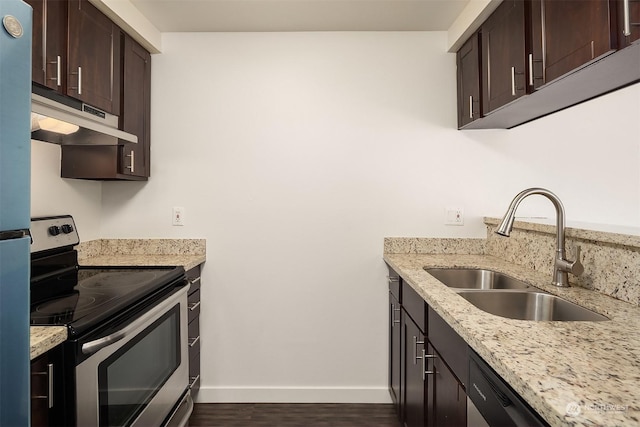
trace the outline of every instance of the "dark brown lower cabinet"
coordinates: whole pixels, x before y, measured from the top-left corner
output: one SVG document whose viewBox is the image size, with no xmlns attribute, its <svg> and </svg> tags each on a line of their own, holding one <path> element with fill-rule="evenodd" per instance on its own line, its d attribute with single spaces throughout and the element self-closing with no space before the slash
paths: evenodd
<svg viewBox="0 0 640 427">
<path fill-rule="evenodd" d="M 187 271 L 187 278 L 190 283 L 190 287 L 188 291 L 188 329 L 189 363 L 189 382 L 192 395 L 196 394 L 200 387 L 200 324 L 199 319 L 201 299 L 200 300 L 201 277 L 201 266 L 197 266 Z"/>
<path fill-rule="evenodd" d="M 50 393 L 50 384 L 53 380 L 53 365 L 49 360 L 48 355 L 44 354 L 31 362 L 31 426 L 50 426 L 50 410 L 53 405 L 52 401 L 53 397 Z"/>
<path fill-rule="evenodd" d="M 465 385 L 468 374 L 468 345 L 424 300 L 390 268 L 389 273 L 389 341 L 390 345 L 389 390 L 398 412 L 399 417 L 405 427 L 441 426 L 446 427 L 466 426 L 466 392 Z"/>
<path fill-rule="evenodd" d="M 400 388 L 401 386 L 401 359 L 402 355 L 401 348 L 401 314 L 400 303 L 394 294 L 389 291 L 389 316 L 390 320 L 389 331 L 389 344 L 390 348 L 389 361 L 389 388 L 392 400 L 399 414 L 402 403 Z"/>
<path fill-rule="evenodd" d="M 426 416 L 427 385 L 423 361 L 423 351 L 425 348 L 425 337 L 423 333 L 408 315 L 403 310 L 404 350 L 405 381 L 404 386 L 404 427 L 421 427 L 425 426 Z"/>
<path fill-rule="evenodd" d="M 429 382 L 429 395 L 430 395 L 428 412 L 430 416 L 430 421 L 428 425 L 443 427 L 457 427 L 466 425 L 466 392 L 464 387 L 433 347 L 429 345 L 429 353 L 437 356 L 432 361 L 431 369 L 433 380 Z"/>
<path fill-rule="evenodd" d="M 68 425 L 70 421 L 64 418 L 65 409 L 64 368 L 62 348 L 58 346 L 31 361 L 31 396 L 30 400 L 31 406 L 31 427 L 63 426 Z"/>
</svg>

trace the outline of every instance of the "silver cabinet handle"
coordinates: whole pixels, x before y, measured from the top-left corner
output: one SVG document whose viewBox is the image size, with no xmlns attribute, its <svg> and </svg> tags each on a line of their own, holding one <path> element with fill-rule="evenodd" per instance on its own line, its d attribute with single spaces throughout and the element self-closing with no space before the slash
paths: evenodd
<svg viewBox="0 0 640 427">
<path fill-rule="evenodd" d="M 49 62 L 49 64 L 56 64 L 56 76 L 48 79 L 51 80 L 56 81 L 56 84 L 58 87 L 61 86 L 61 57 L 59 54 L 56 61 L 54 62 Z"/>
<path fill-rule="evenodd" d="M 47 399 L 47 405 L 49 409 L 53 408 L 54 404 L 53 393 L 54 395 L 54 390 L 53 373 L 54 367 L 52 363 L 47 364 L 47 372 L 33 372 L 32 375 L 47 375 L 47 395 L 32 395 L 32 398 L 37 399 Z"/>
<path fill-rule="evenodd" d="M 80 95 L 82 94 L 82 70 L 80 66 L 78 66 L 78 71 L 76 72 L 72 72 L 69 74 L 73 75 L 77 75 L 78 77 L 78 82 L 76 87 L 70 87 L 71 89 L 75 89 L 77 90 L 77 94 Z"/>
<path fill-rule="evenodd" d="M 422 380 L 425 381 L 426 379 L 426 375 L 433 375 L 437 373 L 435 369 L 429 372 L 426 368 L 426 360 L 429 359 L 433 359 L 438 357 L 435 355 L 426 354 L 426 352 L 424 348 L 422 351 Z"/>
<path fill-rule="evenodd" d="M 399 324 L 400 323 L 400 319 L 396 320 L 395 315 L 396 312 L 400 312 L 401 311 L 399 308 L 395 308 L 395 304 L 391 304 L 391 311 L 390 315 L 391 323 L 391 327 L 393 328 L 395 324 Z"/>
<path fill-rule="evenodd" d="M 414 347 L 414 354 L 413 361 L 414 365 L 418 363 L 415 362 L 424 358 L 422 356 L 418 356 L 417 347 L 419 345 L 424 345 L 424 341 L 418 341 L 417 337 L 413 335 Z M 422 353 L 424 356 L 424 350 L 423 348 Z M 424 365 L 424 360 L 423 363 Z"/>
<path fill-rule="evenodd" d="M 473 119 L 473 97 L 471 94 L 469 97 L 469 118 L 472 119 Z"/>
<path fill-rule="evenodd" d="M 189 311 L 193 311 L 198 307 L 199 307 L 201 303 L 199 300 L 198 302 L 190 304 L 188 306 Z"/>
<path fill-rule="evenodd" d="M 630 36 L 631 34 L 630 12 L 630 0 L 624 0 L 623 3 L 624 21 L 623 26 L 624 24 L 623 35 L 626 36 Z"/>
<path fill-rule="evenodd" d="M 131 150 L 130 153 L 125 157 L 129 157 L 131 158 L 131 162 L 130 166 L 127 166 L 128 170 L 129 168 L 132 174 L 133 173 L 135 172 L 135 154 L 134 150 Z"/>
<path fill-rule="evenodd" d="M 62 74 L 61 67 L 61 56 L 58 55 L 57 58 L 57 86 L 61 86 L 61 72 Z"/>
<path fill-rule="evenodd" d="M 534 85 L 533 66 L 533 56 L 531 52 L 529 55 L 529 85 L 532 86 Z"/>
<path fill-rule="evenodd" d="M 200 378 L 200 377 L 199 373 L 197 376 L 189 378 L 191 379 L 191 381 L 188 387 L 192 388 Z"/>
<path fill-rule="evenodd" d="M 194 338 L 190 338 L 189 341 L 190 341 L 188 345 L 191 348 L 193 348 L 198 341 L 200 340 L 200 336 L 198 336 Z"/>
<path fill-rule="evenodd" d="M 511 80 L 512 96 L 514 96 L 516 95 L 515 76 L 515 67 L 511 67 Z"/>
<path fill-rule="evenodd" d="M 54 373 L 53 371 L 54 367 L 52 363 L 49 363 L 47 367 L 48 375 L 48 407 L 49 409 L 53 408 L 54 404 L 53 393 L 54 395 L 54 380 L 53 382 Z"/>
<path fill-rule="evenodd" d="M 394 283 L 399 282 L 399 277 L 395 276 L 388 276 L 388 282 L 390 283 Z"/>
<path fill-rule="evenodd" d="M 189 280 L 189 284 L 192 285 L 199 282 L 201 279 L 201 277 L 197 277 L 191 280 Z"/>
</svg>

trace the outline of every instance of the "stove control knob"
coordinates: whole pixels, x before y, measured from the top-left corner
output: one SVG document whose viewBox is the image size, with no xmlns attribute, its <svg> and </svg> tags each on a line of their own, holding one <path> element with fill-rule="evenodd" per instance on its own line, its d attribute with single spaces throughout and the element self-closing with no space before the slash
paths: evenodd
<svg viewBox="0 0 640 427">
<path fill-rule="evenodd" d="M 61 226 L 61 229 L 64 234 L 68 234 L 75 230 L 71 224 L 65 224 Z"/>
<path fill-rule="evenodd" d="M 50 235 L 52 236 L 56 236 L 60 234 L 60 227 L 53 225 L 55 226 L 50 226 L 48 229 Z"/>
</svg>

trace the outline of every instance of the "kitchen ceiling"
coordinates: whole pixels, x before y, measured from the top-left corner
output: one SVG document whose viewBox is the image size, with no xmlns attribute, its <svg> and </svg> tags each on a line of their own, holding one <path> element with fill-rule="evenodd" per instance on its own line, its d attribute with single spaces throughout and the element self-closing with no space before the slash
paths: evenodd
<svg viewBox="0 0 640 427">
<path fill-rule="evenodd" d="M 470 0 L 129 0 L 160 32 L 240 32 L 275 31 L 447 31 L 451 25 Z"/>
</svg>

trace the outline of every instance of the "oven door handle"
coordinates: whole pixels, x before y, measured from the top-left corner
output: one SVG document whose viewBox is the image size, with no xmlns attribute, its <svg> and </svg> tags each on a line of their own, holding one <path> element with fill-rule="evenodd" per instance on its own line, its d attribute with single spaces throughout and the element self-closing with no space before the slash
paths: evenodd
<svg viewBox="0 0 640 427">
<path fill-rule="evenodd" d="M 95 353 L 103 348 L 108 346 L 115 342 L 119 341 L 128 336 L 135 327 L 136 326 L 129 326 L 105 337 L 83 344 L 81 348 L 83 354 L 88 355 Z"/>
<path fill-rule="evenodd" d="M 166 299 L 141 316 L 141 317 L 124 328 L 104 337 L 82 344 L 81 349 L 82 353 L 86 355 L 91 355 L 106 347 L 135 333 L 140 326 L 149 320 L 154 318 L 160 313 L 164 312 L 167 308 L 172 306 L 178 302 L 183 294 L 187 291 L 186 286 L 179 291 Z"/>
</svg>

